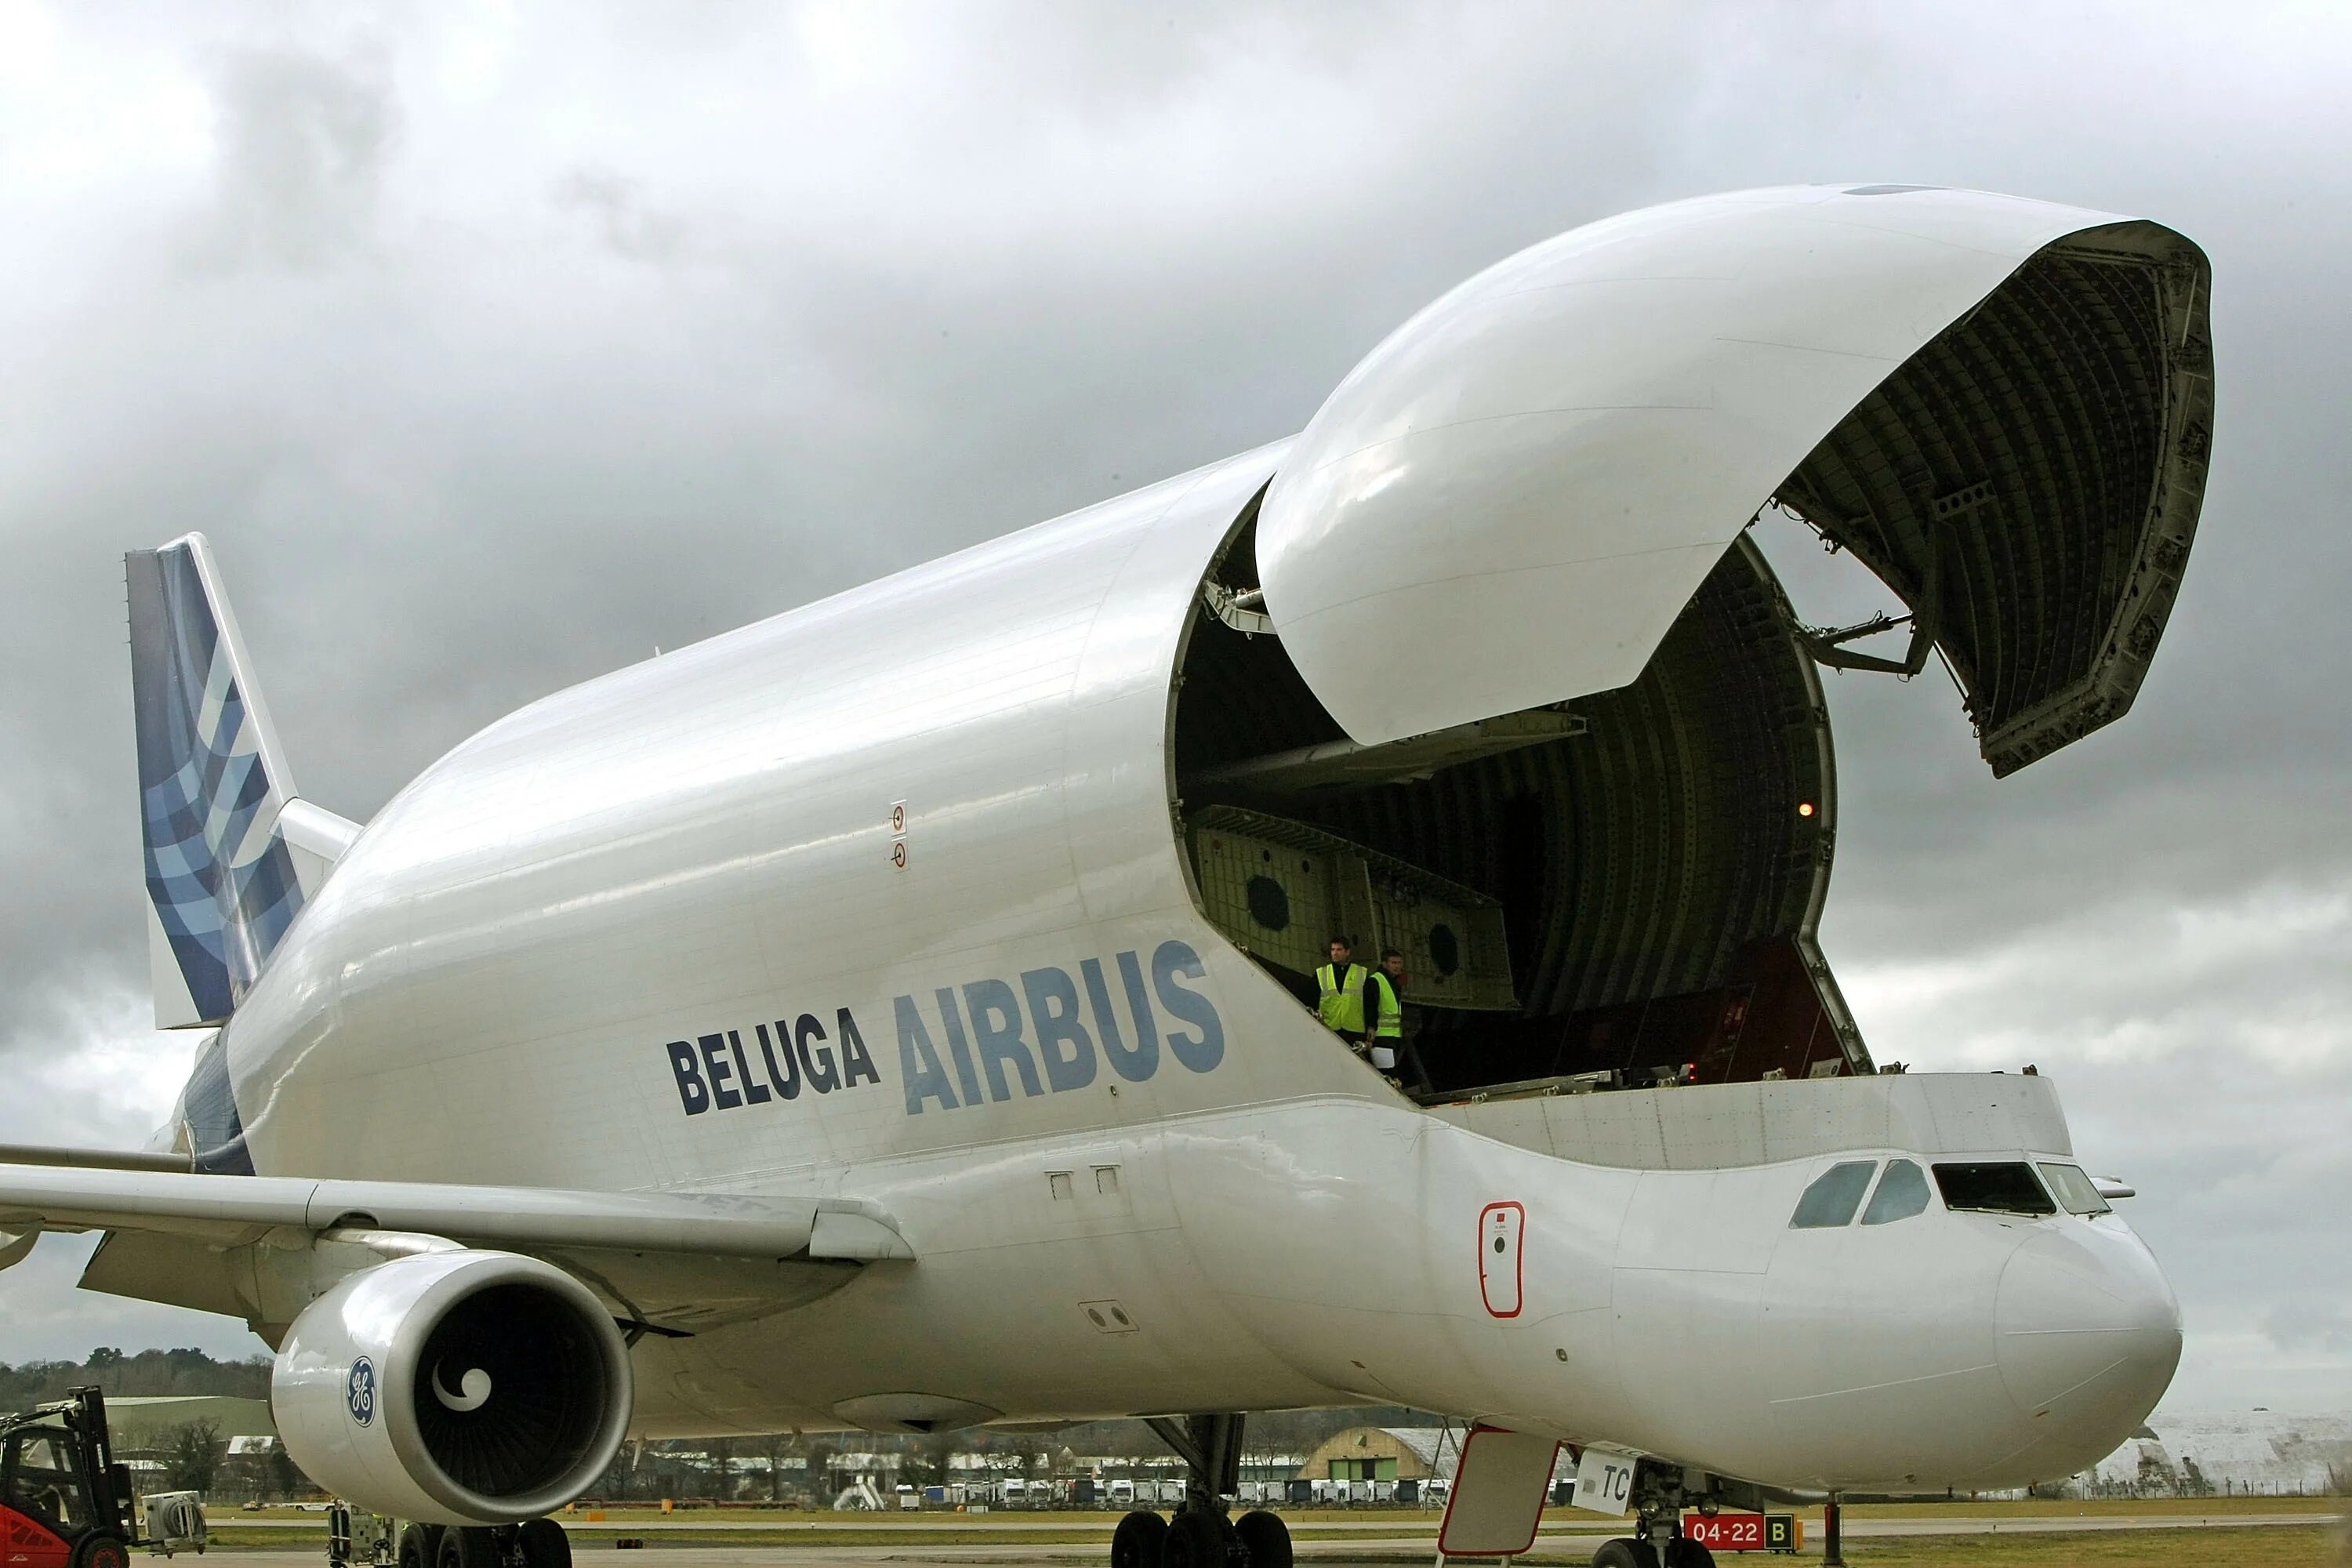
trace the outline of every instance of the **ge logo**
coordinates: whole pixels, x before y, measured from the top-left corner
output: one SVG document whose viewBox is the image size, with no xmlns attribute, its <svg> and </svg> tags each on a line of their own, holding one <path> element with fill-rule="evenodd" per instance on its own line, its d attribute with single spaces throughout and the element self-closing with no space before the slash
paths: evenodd
<svg viewBox="0 0 2352 1568">
<path fill-rule="evenodd" d="M 375 1372 L 371 1361 L 363 1356 L 354 1362 L 347 1377 L 346 1389 L 347 1406 L 353 1420 L 362 1426 L 371 1425 L 375 1409 L 377 1394 Z"/>
</svg>

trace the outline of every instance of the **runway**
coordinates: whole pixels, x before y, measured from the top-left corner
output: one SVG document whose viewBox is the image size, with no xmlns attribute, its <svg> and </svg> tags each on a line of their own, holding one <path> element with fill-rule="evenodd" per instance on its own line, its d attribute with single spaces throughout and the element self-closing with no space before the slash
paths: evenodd
<svg viewBox="0 0 2352 1568">
<path fill-rule="evenodd" d="M 931 1517 L 899 1520 L 841 1519 L 730 1521 L 667 1519 L 566 1523 L 579 1553 L 602 1557 L 621 1539 L 644 1540 L 662 1568 L 809 1568 L 888 1563 L 912 1568 L 1002 1563 L 1097 1563 L 1106 1559 L 1111 1526 L 1101 1519 Z M 1978 1513 L 1960 1510 L 1848 1513 L 1844 1531 L 1848 1544 L 1932 1538 L 2022 1538 L 2132 1532 L 2177 1537 L 2216 1531 L 2280 1531 L 2282 1543 L 2311 1540 L 2302 1532 L 2342 1529 L 2347 1515 L 2328 1499 L 2309 1506 L 2202 1511 L 2144 1510 L 2112 1505 L 2075 1513 Z M 1434 1556 L 1437 1519 L 1433 1515 L 1407 1521 L 1308 1517 L 1293 1521 L 1295 1554 L 1320 1564 L 1429 1563 Z M 215 1521 L 228 1540 L 203 1558 L 204 1568 L 285 1568 L 290 1558 L 323 1553 L 323 1537 L 310 1520 L 240 1520 L 232 1514 Z M 1620 1530 L 1603 1519 L 1547 1519 L 1531 1558 L 1580 1563 Z M 1818 1510 L 1805 1514 L 1806 1557 L 1819 1558 L 1821 1529 Z M 248 1532 L 282 1538 L 257 1550 L 241 1539 Z M 754 1532 L 765 1538 L 755 1542 L 722 1539 Z"/>
<path fill-rule="evenodd" d="M 582 1549 L 608 1548 L 613 1539 L 652 1535 L 686 1536 L 753 1532 L 785 1535 L 963 1536 L 991 1533 L 1071 1538 L 1071 1546 L 1029 1542 L 1017 1545 L 959 1544 L 958 1552 L 1023 1552 L 1058 1557 L 1108 1540 L 1112 1527 L 1101 1521 L 1013 1520 L 714 1521 L 669 1520 L 607 1522 L 564 1521 L 566 1530 Z M 2281 1511 L 2257 1513 L 2068 1515 L 1859 1515 L 1850 1512 L 1844 1529 L 1848 1536 L 1961 1536 L 1983 1534 L 2274 1527 L 2342 1522 L 2339 1511 Z M 1321 1521 L 1311 1517 L 1293 1523 L 1294 1542 L 1301 1552 L 1318 1544 L 1339 1550 L 1434 1547 L 1438 1521 L 1432 1515 L 1421 1528 L 1393 1521 Z M 695 1553 L 719 1553 L 708 1561 L 739 1561 L 737 1554 L 804 1551 L 787 1542 L 775 1545 L 662 1545 L 662 1561 L 686 1568 L 706 1560 Z M 1538 1535 L 1543 1543 L 1591 1538 L 1596 1542 L 1624 1532 L 1600 1521 L 1546 1521 Z M 264 1530 L 321 1532 L 320 1525 L 299 1520 L 239 1521 L 231 1515 L 215 1522 L 223 1532 Z M 845 1549 L 893 1553 L 908 1543 L 884 1542 Z M 1818 1537 L 1821 1527 L 1818 1512 L 1805 1516 L 1809 1540 Z M 207 1554 L 207 1567 L 225 1559 L 221 1550 Z M 282 1549 L 273 1546 L 257 1554 L 275 1558 Z"/>
</svg>

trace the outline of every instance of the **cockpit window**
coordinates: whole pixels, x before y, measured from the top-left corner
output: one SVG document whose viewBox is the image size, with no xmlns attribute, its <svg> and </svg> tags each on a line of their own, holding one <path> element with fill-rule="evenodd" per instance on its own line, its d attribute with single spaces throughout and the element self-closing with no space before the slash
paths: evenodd
<svg viewBox="0 0 2352 1568">
<path fill-rule="evenodd" d="M 1934 1168 L 1937 1183 L 1948 1208 L 2033 1215 L 2054 1215 L 2056 1207 L 2025 1163 L 1937 1163 Z"/>
<path fill-rule="evenodd" d="M 1839 1163 L 1819 1177 L 1804 1191 L 1790 1223 L 1790 1228 L 1828 1228 L 1846 1226 L 1853 1218 L 1867 1187 L 1876 1163 L 1865 1161 Z"/>
<path fill-rule="evenodd" d="M 1889 1162 L 1861 1222 L 1867 1226 L 1909 1218 L 1926 1211 L 1930 1194 L 1926 1176 L 1917 1164 L 1908 1160 L 1898 1159 Z"/>
<path fill-rule="evenodd" d="M 2098 1192 L 2095 1184 L 2078 1166 L 2059 1163 L 2040 1163 L 2039 1169 L 2062 1205 L 2070 1213 L 2080 1215 L 2089 1215 L 2111 1212 L 2110 1206 Z"/>
</svg>

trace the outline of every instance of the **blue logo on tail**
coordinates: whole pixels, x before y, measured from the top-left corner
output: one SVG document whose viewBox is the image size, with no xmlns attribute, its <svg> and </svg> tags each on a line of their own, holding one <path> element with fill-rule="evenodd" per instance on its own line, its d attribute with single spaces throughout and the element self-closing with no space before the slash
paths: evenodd
<svg viewBox="0 0 2352 1568">
<path fill-rule="evenodd" d="M 215 1023 L 231 1016 L 304 901 L 291 856 L 277 828 L 277 816 L 290 791 L 283 778 L 273 778 L 268 742 L 239 680 L 235 644 L 215 613 L 200 563 L 201 542 L 194 535 L 158 551 L 132 552 L 126 560 L 147 889 L 199 1019 Z"/>
</svg>

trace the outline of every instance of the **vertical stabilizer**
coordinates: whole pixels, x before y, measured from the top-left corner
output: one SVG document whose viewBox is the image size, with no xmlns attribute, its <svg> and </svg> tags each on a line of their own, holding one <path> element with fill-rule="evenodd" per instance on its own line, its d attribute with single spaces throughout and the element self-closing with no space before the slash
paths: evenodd
<svg viewBox="0 0 2352 1568">
<path fill-rule="evenodd" d="M 234 1011 L 302 905 L 357 830 L 354 826 L 299 801 L 204 536 L 192 532 L 158 550 L 130 552 L 126 565 L 145 870 L 157 1026 L 172 1028 L 220 1023 Z"/>
</svg>

